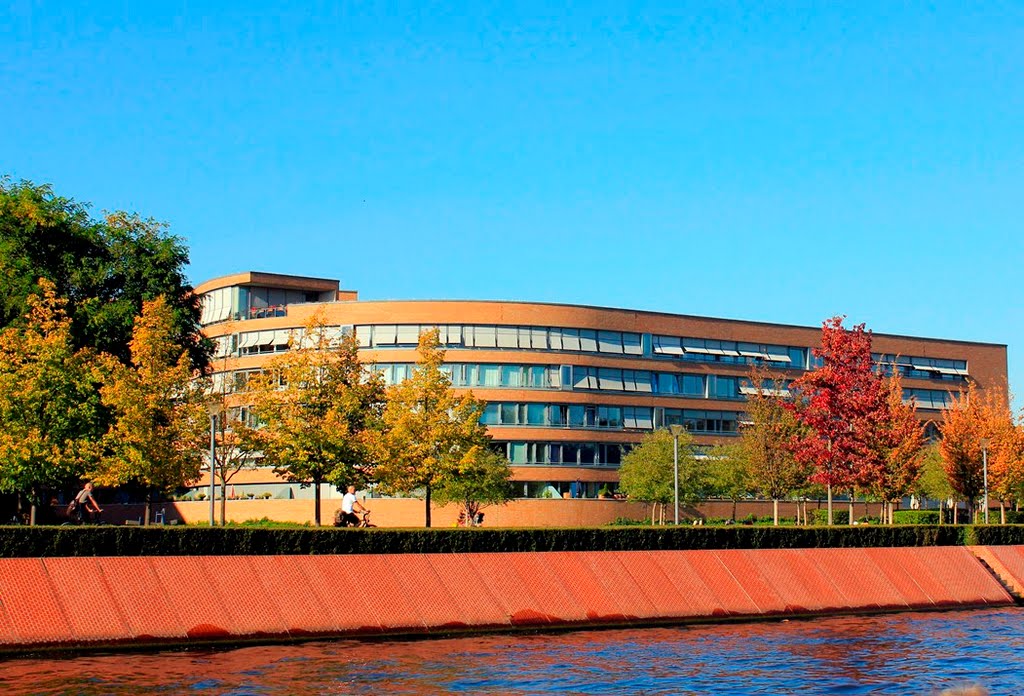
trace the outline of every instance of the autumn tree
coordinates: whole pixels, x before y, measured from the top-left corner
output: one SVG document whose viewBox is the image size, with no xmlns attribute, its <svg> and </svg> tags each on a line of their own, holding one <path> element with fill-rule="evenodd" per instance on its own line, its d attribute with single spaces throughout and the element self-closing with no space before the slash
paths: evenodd
<svg viewBox="0 0 1024 696">
<path fill-rule="evenodd" d="M 752 485 L 773 501 L 773 520 L 776 527 L 779 523 L 779 500 L 787 497 L 807 482 L 810 472 L 808 465 L 795 456 L 791 443 L 803 434 L 799 423 L 792 409 L 786 407 L 783 392 L 769 376 L 763 372 L 755 370 L 750 377 L 750 382 L 754 388 L 748 397 L 746 409 L 746 421 L 741 427 L 737 448 L 748 469 Z"/>
<path fill-rule="evenodd" d="M 103 429 L 102 409 L 98 389 L 102 374 L 92 351 L 74 349 L 70 319 L 65 312 L 66 301 L 56 296 L 54 285 L 44 278 L 36 282 L 42 293 L 27 297 L 28 312 L 21 326 L 11 327 L 0 332 L 0 491 L 25 495 L 31 506 L 29 523 L 34 524 L 46 489 L 60 488 L 80 478 L 99 459 Z"/>
<path fill-rule="evenodd" d="M 966 390 L 954 395 L 952 402 L 943 413 L 943 421 L 940 427 L 941 436 L 940 448 L 947 477 L 952 488 L 961 500 L 967 500 L 971 510 L 975 510 L 975 504 L 984 489 L 983 458 L 982 441 L 991 435 L 986 408 L 980 391 L 972 381 Z M 957 522 L 957 509 L 954 505 L 954 522 Z"/>
<path fill-rule="evenodd" d="M 385 493 L 410 493 L 423 490 L 425 505 L 425 526 L 431 527 L 431 501 L 435 491 L 444 491 L 445 500 L 455 499 L 450 495 L 459 489 L 460 467 L 489 469 L 498 477 L 503 470 L 488 463 L 482 451 L 474 455 L 474 449 L 485 450 L 489 448 L 490 438 L 480 420 L 485 405 L 470 392 L 458 393 L 451 388 L 451 380 L 442 369 L 445 353 L 440 347 L 438 329 L 422 332 L 419 340 L 417 364 L 410 378 L 389 388 L 380 430 L 373 437 L 375 460 L 374 476 Z"/>
<path fill-rule="evenodd" d="M 674 442 L 672 433 L 666 429 L 659 429 L 645 435 L 639 444 L 633 448 L 623 457 L 619 470 L 620 479 L 619 488 L 631 499 L 652 503 L 652 524 L 654 524 L 657 506 L 664 506 L 674 502 Z M 679 505 L 697 503 L 709 484 L 706 464 L 699 462 L 692 452 L 692 436 L 683 429 L 678 438 L 679 488 Z"/>
<path fill-rule="evenodd" d="M 173 310 L 163 297 L 143 303 L 142 314 L 136 319 L 130 346 L 130 366 L 111 360 L 109 367 L 111 377 L 101 390 L 103 404 L 112 412 L 114 419 L 105 437 L 106 452 L 96 472 L 95 481 L 108 485 L 139 484 L 147 490 L 145 520 L 148 525 L 153 496 L 181 486 L 199 476 L 207 420 L 202 389 L 195 381 L 196 373 L 188 351 L 181 348 L 175 340 L 176 330 Z"/>
<path fill-rule="evenodd" d="M 902 385 L 899 373 L 895 373 L 884 381 L 882 394 L 884 407 L 872 410 L 866 419 L 872 426 L 870 433 L 871 456 L 866 459 L 859 472 L 859 482 L 873 493 L 882 503 L 882 518 L 885 523 L 892 524 L 894 503 L 910 493 L 920 473 L 922 450 L 925 442 L 924 427 L 917 415 L 915 402 L 904 402 Z"/>
<path fill-rule="evenodd" d="M 989 479 L 989 490 L 999 501 L 1001 523 L 1006 524 L 1006 508 L 1008 503 L 1018 505 L 1024 491 L 1024 425 L 1013 418 L 1006 393 L 998 389 L 988 389 L 982 399 L 988 441 L 987 446 L 987 455 Z"/>
<path fill-rule="evenodd" d="M 804 374 L 790 385 L 796 396 L 788 405 L 803 430 L 790 441 L 797 461 L 814 466 L 811 480 L 826 487 L 829 525 L 833 524 L 833 492 L 836 488 L 852 490 L 857 481 L 862 463 L 872 455 L 871 444 L 874 412 L 883 402 L 881 377 L 874 371 L 871 353 L 871 335 L 861 323 L 848 330 L 843 327 L 843 317 L 837 316 L 823 322 L 821 346 L 813 351 L 821 366 Z"/>
<path fill-rule="evenodd" d="M 254 436 L 258 447 L 277 473 L 285 479 L 314 487 L 314 522 L 321 525 L 321 487 L 326 482 L 339 487 L 366 480 L 371 459 L 367 435 L 377 425 L 384 399 L 383 385 L 379 377 L 366 371 L 359 359 L 357 341 L 351 333 L 340 333 L 325 324 L 321 315 L 314 315 L 301 333 L 290 337 L 288 351 L 268 361 L 262 374 L 248 380 L 252 414 L 260 426 L 245 437 Z M 237 422 L 235 426 L 243 431 L 245 425 Z"/>
<path fill-rule="evenodd" d="M 482 508 L 486 506 L 503 504 L 512 497 L 511 472 L 507 458 L 502 454 L 481 445 L 472 445 L 462 456 L 455 465 L 455 470 L 439 482 L 433 492 L 433 500 L 439 504 L 453 503 L 459 506 L 469 525 L 476 519 Z"/>
<path fill-rule="evenodd" d="M 67 299 L 72 344 L 75 348 L 90 347 L 115 356 L 126 365 L 130 363 L 130 345 L 136 316 L 140 315 L 144 301 L 163 296 L 173 318 L 169 339 L 181 350 L 186 350 L 197 367 L 206 365 L 209 343 L 200 337 L 198 301 L 185 275 L 189 252 L 181 239 L 169 233 L 165 224 L 133 214 L 117 211 L 100 218 L 91 216 L 88 205 L 55 194 L 50 186 L 0 177 L 0 327 L 18 323 L 27 312 L 27 297 L 42 294 L 37 278 L 46 277 L 55 287 L 56 295 Z"/>
</svg>

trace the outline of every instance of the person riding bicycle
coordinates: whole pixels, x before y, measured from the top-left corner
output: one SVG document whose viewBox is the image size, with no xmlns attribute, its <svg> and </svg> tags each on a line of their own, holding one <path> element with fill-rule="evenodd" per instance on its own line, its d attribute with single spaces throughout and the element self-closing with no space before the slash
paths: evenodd
<svg viewBox="0 0 1024 696">
<path fill-rule="evenodd" d="M 369 511 L 358 502 L 355 495 L 356 487 L 353 485 L 348 485 L 346 494 L 343 497 L 338 517 L 336 522 L 336 526 L 349 526 L 358 527 L 360 524 L 360 520 L 355 513 L 355 511 L 366 513 Z"/>
</svg>

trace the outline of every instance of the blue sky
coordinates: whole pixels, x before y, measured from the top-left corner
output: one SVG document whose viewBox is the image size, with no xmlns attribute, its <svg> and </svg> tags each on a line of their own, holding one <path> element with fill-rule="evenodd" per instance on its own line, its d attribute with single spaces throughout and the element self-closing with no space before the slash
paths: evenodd
<svg viewBox="0 0 1024 696">
<path fill-rule="evenodd" d="M 338 278 L 365 298 L 480 298 L 582 303 L 811 325 L 840 312 L 878 332 L 1008 343 L 1012 387 L 1023 390 L 1020 269 L 1024 260 L 1024 3 L 811 2 L 791 3 L 666 3 L 583 3 L 559 9 L 548 3 L 389 4 L 263 3 L 13 2 L 0 12 L 0 172 L 54 185 L 58 192 L 106 209 L 130 209 L 165 221 L 190 244 L 192 281 L 249 269 Z"/>
</svg>

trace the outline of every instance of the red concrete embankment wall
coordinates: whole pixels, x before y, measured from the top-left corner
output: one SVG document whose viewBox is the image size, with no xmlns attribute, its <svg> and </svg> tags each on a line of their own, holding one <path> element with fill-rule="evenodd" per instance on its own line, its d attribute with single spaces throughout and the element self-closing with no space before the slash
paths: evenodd
<svg viewBox="0 0 1024 696">
<path fill-rule="evenodd" d="M 507 553 L 347 556 L 134 557 L 0 559 L 0 647 L 8 650 L 31 646 L 84 646 L 114 643 L 183 643 L 223 639 L 290 638 L 314 635 L 426 634 L 478 629 L 656 622 L 1013 604 L 1012 598 L 967 548 L 960 547 L 925 548 Z"/>
</svg>

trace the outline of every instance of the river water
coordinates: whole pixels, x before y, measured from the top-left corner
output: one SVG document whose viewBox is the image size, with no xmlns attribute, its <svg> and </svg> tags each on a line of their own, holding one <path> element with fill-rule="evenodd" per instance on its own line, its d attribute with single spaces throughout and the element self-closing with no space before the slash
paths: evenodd
<svg viewBox="0 0 1024 696">
<path fill-rule="evenodd" d="M 906 694 L 937 694 L 949 687 L 977 683 L 993 694 L 1024 694 L 1024 609 L 897 614 L 787 621 L 545 633 L 518 633 L 418 640 L 384 641 L 333 640 L 271 646 L 8 659 L 0 663 L 0 694 L 236 694 L 551 694 Z"/>
</svg>

